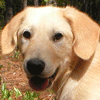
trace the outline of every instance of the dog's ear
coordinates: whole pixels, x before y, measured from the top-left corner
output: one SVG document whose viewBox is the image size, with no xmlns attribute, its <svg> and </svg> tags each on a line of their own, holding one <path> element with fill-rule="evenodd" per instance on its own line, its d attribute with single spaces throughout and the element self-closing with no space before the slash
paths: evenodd
<svg viewBox="0 0 100 100">
<path fill-rule="evenodd" d="M 9 23 L 5 26 L 1 34 L 1 46 L 2 52 L 3 54 L 7 54 L 13 51 L 17 43 L 17 32 L 19 27 L 22 22 L 25 15 L 25 11 L 24 10 L 22 11 L 13 17 Z"/>
<path fill-rule="evenodd" d="M 73 46 L 74 52 L 81 58 L 85 60 L 89 59 L 92 56 L 95 51 L 97 44 L 99 41 L 99 34 L 100 28 L 98 24 L 94 22 L 90 17 L 89 19 L 89 16 L 82 12 L 77 10 L 77 9 L 68 6 L 64 11 L 64 16 L 70 24 L 71 26 L 74 37 L 74 41 Z"/>
</svg>

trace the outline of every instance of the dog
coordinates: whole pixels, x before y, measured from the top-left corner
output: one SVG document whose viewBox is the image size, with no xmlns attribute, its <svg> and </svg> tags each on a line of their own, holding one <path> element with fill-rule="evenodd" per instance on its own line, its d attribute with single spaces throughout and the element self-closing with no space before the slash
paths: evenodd
<svg viewBox="0 0 100 100">
<path fill-rule="evenodd" d="M 7 54 L 13 51 L 18 42 L 19 48 L 21 52 L 24 59 L 23 64 L 26 73 L 29 80 L 29 84 L 32 89 L 36 91 L 42 91 L 47 89 L 53 87 L 56 92 L 56 99 L 59 100 L 100 100 L 100 47 L 99 38 L 100 30 L 100 26 L 95 22 L 86 14 L 73 7 L 69 6 L 65 7 L 67 8 L 53 7 L 28 7 L 13 17 L 9 23 L 5 26 L 2 32 L 1 37 L 2 54 Z"/>
</svg>

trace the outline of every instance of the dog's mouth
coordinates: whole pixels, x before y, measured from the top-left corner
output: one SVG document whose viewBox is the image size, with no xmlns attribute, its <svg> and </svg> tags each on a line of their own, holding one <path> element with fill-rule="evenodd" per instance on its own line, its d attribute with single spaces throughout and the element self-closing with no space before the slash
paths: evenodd
<svg viewBox="0 0 100 100">
<path fill-rule="evenodd" d="M 38 76 L 35 76 L 29 79 L 29 82 L 30 86 L 33 90 L 40 91 L 44 90 L 48 88 L 52 85 L 52 83 L 56 76 L 58 72 L 59 67 L 58 69 L 57 67 L 57 69 L 53 75 L 51 77 L 47 78 L 42 78 Z"/>
</svg>

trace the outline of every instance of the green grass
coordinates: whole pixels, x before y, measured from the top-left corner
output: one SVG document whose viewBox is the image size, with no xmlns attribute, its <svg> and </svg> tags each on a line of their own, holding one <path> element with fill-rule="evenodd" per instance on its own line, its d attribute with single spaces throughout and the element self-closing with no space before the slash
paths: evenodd
<svg viewBox="0 0 100 100">
<path fill-rule="evenodd" d="M 14 95 L 16 99 L 20 97 L 23 98 L 20 100 L 34 100 L 36 98 L 38 100 L 39 100 L 39 97 L 40 93 L 36 94 L 38 93 L 28 91 L 23 95 L 19 89 L 14 87 L 12 91 L 10 91 L 7 89 L 6 88 L 6 84 L 5 82 L 2 86 L 1 91 L 1 98 L 0 99 L 3 100 L 14 100 L 13 97 Z"/>
<path fill-rule="evenodd" d="M 6 84 L 4 83 L 1 90 L 1 95 L 2 93 L 1 100 L 9 99 L 7 100 L 13 100 L 11 97 L 11 96 L 13 92 L 14 91 L 10 91 L 5 88 L 6 86 Z"/>
<path fill-rule="evenodd" d="M 0 65 L 0 69 L 3 68 L 3 65 Z"/>
<path fill-rule="evenodd" d="M 34 100 L 34 98 L 40 99 L 39 98 L 40 93 L 38 93 L 38 94 L 34 92 L 32 93 L 29 91 L 28 90 L 25 94 L 25 95 L 22 100 Z"/>
<path fill-rule="evenodd" d="M 21 58 L 19 57 L 20 51 L 19 50 L 14 52 L 14 57 L 17 59 Z"/>
</svg>

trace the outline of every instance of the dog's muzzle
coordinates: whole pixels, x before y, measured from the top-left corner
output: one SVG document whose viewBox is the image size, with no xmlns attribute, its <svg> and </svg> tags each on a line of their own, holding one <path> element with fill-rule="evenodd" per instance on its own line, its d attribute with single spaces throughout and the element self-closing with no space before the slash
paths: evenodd
<svg viewBox="0 0 100 100">
<path fill-rule="evenodd" d="M 40 91 L 44 90 L 48 88 L 52 85 L 53 79 L 54 81 L 56 74 L 57 76 L 58 68 L 56 70 L 54 73 L 54 74 L 47 78 L 43 78 L 41 75 L 41 72 L 42 74 L 45 68 L 45 62 L 41 60 L 37 59 L 31 59 L 27 61 L 26 64 L 26 68 L 28 72 L 30 75 L 29 77 L 28 75 L 29 79 L 29 83 L 32 89 L 37 90 L 35 91 Z"/>
</svg>

